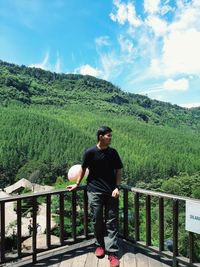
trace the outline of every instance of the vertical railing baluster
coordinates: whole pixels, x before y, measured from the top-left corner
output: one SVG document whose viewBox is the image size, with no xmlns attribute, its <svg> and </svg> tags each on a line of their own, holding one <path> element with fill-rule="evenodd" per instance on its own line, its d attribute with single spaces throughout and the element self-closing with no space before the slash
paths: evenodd
<svg viewBox="0 0 200 267">
<path fill-rule="evenodd" d="M 37 221 L 38 197 L 42 196 L 46 198 L 46 238 L 47 250 L 51 249 L 51 194 L 53 194 L 59 197 L 59 211 L 58 209 L 59 217 L 60 241 L 61 245 L 64 245 L 65 231 L 64 227 L 65 211 L 65 190 L 60 190 L 51 193 L 33 194 L 26 196 L 15 196 L 10 198 L 0 199 L 0 265 L 13 260 L 20 259 L 24 256 L 21 249 L 22 241 L 22 206 L 24 199 L 32 201 L 32 211 L 31 209 L 33 226 L 32 233 L 32 260 L 35 264 L 37 260 L 37 254 L 39 251 L 37 248 Z M 189 255 L 186 261 L 183 256 L 179 258 L 178 236 L 179 224 L 179 201 L 183 201 L 187 200 L 186 198 L 153 192 L 153 193 L 146 190 L 131 188 L 127 186 L 121 186 L 123 193 L 123 235 L 125 239 L 129 239 L 129 205 L 128 201 L 129 195 L 129 190 L 134 192 L 134 220 L 135 238 L 136 244 L 140 239 L 141 230 L 140 227 L 140 207 L 141 203 L 144 208 L 143 202 L 144 198 L 140 199 L 141 195 L 146 196 L 145 202 L 146 212 L 146 244 L 149 250 L 155 251 L 153 247 L 149 247 L 152 245 L 151 239 L 152 235 L 151 223 L 151 206 L 154 206 L 154 198 L 158 196 L 159 202 L 159 226 L 158 230 L 159 240 L 159 249 L 160 255 L 165 255 L 164 251 L 165 225 L 165 199 L 173 200 L 173 205 L 172 209 L 173 215 L 172 221 L 173 247 L 173 255 L 166 253 L 173 262 L 173 267 L 179 265 L 179 261 L 188 266 L 197 266 L 198 264 L 194 264 L 195 260 L 198 260 L 195 257 L 195 234 L 191 232 L 188 232 L 189 236 L 188 253 Z M 17 255 L 10 259 L 10 257 L 6 257 L 6 230 L 5 226 L 7 217 L 6 216 L 6 203 L 14 200 L 16 204 L 17 220 Z M 78 212 L 76 208 L 77 204 L 77 192 L 82 189 L 82 187 L 75 191 L 71 191 L 71 217 L 70 219 L 72 223 L 72 237 L 75 243 L 77 240 L 77 230 L 76 225 Z M 86 188 L 84 190 L 83 194 L 84 200 L 84 213 L 80 212 L 83 217 L 84 221 L 84 234 L 87 239 L 89 235 L 88 218 L 88 201 Z M 138 246 L 143 245 L 138 242 Z M 151 201 L 152 196 L 153 196 L 153 200 Z"/>
<path fill-rule="evenodd" d="M 178 255 L 178 203 L 179 203 L 177 199 L 174 199 L 173 202 L 173 267 L 179 266 L 178 265 L 177 257 Z"/>
<path fill-rule="evenodd" d="M 159 250 L 161 253 L 164 249 L 164 199 L 161 197 L 159 197 Z"/>
<path fill-rule="evenodd" d="M 17 202 L 17 247 L 18 257 L 21 258 L 21 249 L 22 237 L 21 228 L 22 222 L 21 224 L 22 220 L 21 207 L 21 199 L 18 199 Z"/>
<path fill-rule="evenodd" d="M 60 193 L 59 206 L 59 215 L 60 219 L 59 217 L 60 221 L 60 242 L 62 246 L 64 243 L 64 194 L 62 193 Z"/>
<path fill-rule="evenodd" d="M 146 195 L 146 246 L 151 246 L 151 197 L 150 195 Z"/>
<path fill-rule="evenodd" d="M 1 262 L 2 264 L 5 260 L 5 202 L 1 202 L 0 205 L 0 232 L 1 230 L 0 235 L 0 256 Z"/>
<path fill-rule="evenodd" d="M 46 240 L 47 248 L 50 249 L 51 245 L 51 195 L 47 195 L 46 198 Z"/>
<path fill-rule="evenodd" d="M 76 239 L 76 195 L 77 197 L 76 191 L 72 191 L 72 237 L 75 243 Z"/>
<path fill-rule="evenodd" d="M 88 202 L 87 191 L 88 190 L 84 189 L 84 235 L 87 240 L 88 237 Z"/>
<path fill-rule="evenodd" d="M 123 191 L 123 212 L 124 222 L 123 227 L 124 225 L 123 232 L 124 238 L 127 239 L 128 237 L 128 191 L 129 190 L 125 189 Z"/>
<path fill-rule="evenodd" d="M 135 210 L 134 208 L 135 212 L 135 221 L 134 219 L 135 223 L 135 240 L 138 241 L 140 240 L 140 229 L 138 228 L 140 228 L 139 224 L 140 226 L 139 211 L 139 193 L 136 192 L 134 198 Z"/>
<path fill-rule="evenodd" d="M 189 261 L 191 265 L 194 261 L 194 234 L 191 232 L 189 232 Z"/>
<path fill-rule="evenodd" d="M 32 212 L 33 216 L 32 214 L 33 222 L 32 220 L 33 224 L 32 239 L 32 253 L 33 251 L 32 259 L 33 263 L 36 263 L 37 259 L 37 197 L 32 197 Z"/>
</svg>

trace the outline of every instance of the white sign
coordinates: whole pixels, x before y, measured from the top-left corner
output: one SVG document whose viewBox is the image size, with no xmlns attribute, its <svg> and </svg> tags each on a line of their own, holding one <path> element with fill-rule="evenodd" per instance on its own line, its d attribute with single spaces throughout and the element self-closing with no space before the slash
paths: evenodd
<svg viewBox="0 0 200 267">
<path fill-rule="evenodd" d="M 191 232 L 200 234 L 200 204 L 199 202 L 191 201 L 186 201 L 186 209 L 185 226 L 186 230 Z"/>
</svg>

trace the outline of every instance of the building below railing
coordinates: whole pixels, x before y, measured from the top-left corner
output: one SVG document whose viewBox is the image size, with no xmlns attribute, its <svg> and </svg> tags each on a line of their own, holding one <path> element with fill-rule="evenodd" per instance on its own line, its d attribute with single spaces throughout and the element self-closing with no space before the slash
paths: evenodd
<svg viewBox="0 0 200 267">
<path fill-rule="evenodd" d="M 29 194 L 17 196 L 13 196 L 0 199 L 0 264 L 16 261 L 31 255 L 33 264 L 37 261 L 37 255 L 43 251 L 51 250 L 56 247 L 78 242 L 80 239 L 80 234 L 82 239 L 89 239 L 91 235 L 91 222 L 88 210 L 88 204 L 86 186 L 80 186 L 76 191 L 70 192 L 65 189 L 33 194 Z M 200 251 L 196 245 L 196 235 L 183 229 L 182 222 L 183 218 L 179 216 L 184 214 L 185 202 L 192 199 L 169 194 L 145 190 L 122 185 L 120 189 L 119 222 L 120 236 L 124 239 L 130 241 L 134 246 L 138 246 L 153 251 L 161 256 L 166 256 L 173 260 L 173 266 L 178 266 L 179 262 L 189 266 L 200 266 L 197 261 L 200 257 Z M 6 203 L 13 202 L 15 207 L 17 216 L 16 227 L 16 246 L 13 250 L 12 254 L 8 250 L 6 244 L 7 239 L 5 226 L 6 210 Z M 31 205 L 32 231 L 32 241 L 31 252 L 24 252 L 22 249 L 22 242 L 24 238 L 22 235 L 22 217 L 23 203 L 28 200 Z M 42 198 L 46 205 L 46 246 L 39 248 L 37 246 L 37 221 L 38 199 Z M 56 245 L 51 242 L 52 226 L 51 228 L 52 219 L 52 215 L 57 216 L 57 232 L 59 235 L 59 244 Z M 181 255 L 182 253 L 179 244 L 179 235 L 180 231 L 184 231 L 184 235 L 186 242 L 188 237 L 186 255 Z M 57 199 L 57 209 L 55 214 L 52 214 L 52 201 Z M 66 218 L 71 221 L 71 225 L 66 226 L 65 222 Z M 171 218 L 165 214 L 170 210 L 171 214 Z M 167 241 L 170 242 L 170 247 L 166 248 Z M 70 226 L 70 230 L 65 228 Z M 200 200 L 194 200 L 199 203 Z M 68 202 L 66 206 L 66 198 Z M 71 203 L 69 208 L 69 202 Z"/>
</svg>

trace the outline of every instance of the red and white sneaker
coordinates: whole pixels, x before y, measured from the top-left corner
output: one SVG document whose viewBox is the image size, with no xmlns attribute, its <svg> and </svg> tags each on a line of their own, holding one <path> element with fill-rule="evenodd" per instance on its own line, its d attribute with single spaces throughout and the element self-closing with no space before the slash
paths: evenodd
<svg viewBox="0 0 200 267">
<path fill-rule="evenodd" d="M 110 267 L 119 267 L 120 263 L 120 262 L 117 256 L 113 254 L 111 254 L 108 256 L 108 260 L 110 261 Z"/>
<path fill-rule="evenodd" d="M 102 247 L 97 247 L 95 251 L 95 255 L 99 258 L 103 258 L 105 255 L 105 249 Z"/>
</svg>

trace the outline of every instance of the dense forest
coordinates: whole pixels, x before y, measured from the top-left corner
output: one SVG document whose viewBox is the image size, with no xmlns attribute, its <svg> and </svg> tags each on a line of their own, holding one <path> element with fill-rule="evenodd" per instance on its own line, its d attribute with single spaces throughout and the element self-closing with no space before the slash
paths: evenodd
<svg viewBox="0 0 200 267">
<path fill-rule="evenodd" d="M 102 125 L 109 125 L 113 130 L 113 139 L 112 146 L 118 150 L 124 164 L 123 175 L 123 183 L 142 188 L 196 198 L 200 198 L 200 108 L 188 109 L 147 98 L 149 97 L 124 92 L 119 88 L 106 81 L 89 76 L 53 73 L 39 69 L 15 65 L 0 61 L 0 189 L 22 178 L 29 179 L 32 183 L 49 184 L 54 184 L 55 188 L 64 188 L 68 182 L 66 177 L 68 169 L 74 164 L 81 163 L 84 150 L 96 143 L 96 129 Z M 180 226 L 179 240 L 180 254 L 188 256 L 187 244 L 188 237 L 184 227 L 184 206 L 181 206 L 179 212 Z M 152 205 L 152 244 L 158 246 L 158 222 L 157 218 L 158 204 L 153 200 Z M 165 202 L 165 216 L 166 240 L 170 240 L 172 236 L 172 212 L 171 203 Z M 145 205 L 143 199 L 140 204 L 141 210 L 140 220 L 141 234 L 141 240 L 145 240 Z M 68 237 L 71 233 L 70 205 L 66 205 L 65 230 Z M 80 222 L 83 215 L 79 214 L 77 225 L 77 233 L 82 235 L 83 227 Z M 56 197 L 52 200 L 52 212 L 56 213 L 59 203 Z M 195 250 L 196 258 L 199 259 L 200 243 L 196 236 Z M 131 216 L 129 229 L 134 232 Z M 123 211 L 121 195 L 120 197 L 120 210 Z M 129 198 L 130 208 L 134 199 Z M 23 203 L 26 211 L 29 203 Z M 57 235 L 58 226 L 53 233 Z M 65 200 L 70 203 L 70 197 Z M 58 217 L 54 219 L 59 223 Z"/>
<path fill-rule="evenodd" d="M 199 138 L 200 112 L 199 108 L 187 109 L 171 104 L 149 99 L 148 97 L 127 93 L 106 81 L 87 76 L 68 74 L 58 74 L 34 68 L 29 68 L 0 61 L 0 121 L 1 125 L 0 134 L 0 182 L 1 188 L 23 177 L 42 184 L 51 184 L 55 182 L 57 177 L 61 176 L 65 179 L 67 171 L 71 165 L 81 162 L 84 150 L 96 142 L 96 130 L 101 125 L 109 125 L 113 130 L 113 141 L 112 146 L 118 150 L 122 158 L 124 165 L 123 178 L 125 183 L 135 185 L 140 182 L 149 183 L 155 179 L 168 179 L 175 176 L 181 176 L 183 172 L 188 175 L 197 175 L 200 171 L 200 142 Z"/>
<path fill-rule="evenodd" d="M 128 93 L 123 91 L 109 82 L 86 75 L 68 74 L 58 74 L 36 68 L 29 68 L 25 66 L 19 66 L 0 61 L 0 101 L 1 105 L 6 106 L 10 103 L 20 103 L 28 105 L 56 106 L 56 107 L 77 106 L 77 109 L 82 108 L 95 112 L 100 111 L 107 113 L 113 113 L 119 115 L 127 115 L 133 118 L 149 123 L 160 125 L 166 125 L 175 127 L 185 125 L 195 129 L 200 127 L 200 108 L 187 109 L 168 103 L 150 99 L 146 96 Z"/>
</svg>

